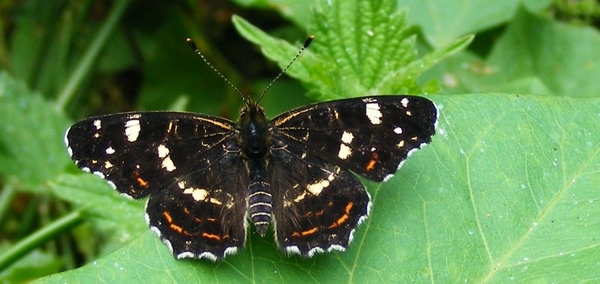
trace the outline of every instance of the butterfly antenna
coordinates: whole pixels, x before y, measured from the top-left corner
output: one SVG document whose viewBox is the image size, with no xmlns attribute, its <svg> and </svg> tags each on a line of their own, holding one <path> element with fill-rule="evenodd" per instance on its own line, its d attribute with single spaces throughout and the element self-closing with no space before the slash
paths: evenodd
<svg viewBox="0 0 600 284">
<path fill-rule="evenodd" d="M 196 45 L 191 38 L 187 38 L 186 40 L 189 45 L 194 51 L 194 52 L 198 54 L 207 65 L 219 76 L 230 86 L 240 95 L 246 104 L 250 104 L 250 100 L 245 96 L 242 93 L 234 84 L 221 73 L 206 59 L 204 55 Z"/>
<path fill-rule="evenodd" d="M 282 70 L 267 86 L 263 91 L 256 102 L 258 105 L 258 103 L 274 83 L 274 82 L 278 80 L 294 62 L 311 43 L 314 38 L 312 35 L 308 37 L 303 45 L 287 66 L 284 68 Z"/>
</svg>

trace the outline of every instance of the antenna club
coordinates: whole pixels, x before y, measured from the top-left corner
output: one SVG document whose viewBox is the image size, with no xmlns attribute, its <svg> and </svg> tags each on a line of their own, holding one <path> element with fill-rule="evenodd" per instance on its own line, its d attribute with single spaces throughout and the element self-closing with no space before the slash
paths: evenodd
<svg viewBox="0 0 600 284">
<path fill-rule="evenodd" d="M 312 35 L 308 37 L 305 42 L 303 46 L 303 48 L 307 48 L 311 43 L 314 38 L 314 36 Z"/>
<path fill-rule="evenodd" d="M 198 49 L 196 45 L 191 38 L 186 38 L 186 41 L 189 45 L 194 51 L 197 50 L 198 50 Z"/>
</svg>

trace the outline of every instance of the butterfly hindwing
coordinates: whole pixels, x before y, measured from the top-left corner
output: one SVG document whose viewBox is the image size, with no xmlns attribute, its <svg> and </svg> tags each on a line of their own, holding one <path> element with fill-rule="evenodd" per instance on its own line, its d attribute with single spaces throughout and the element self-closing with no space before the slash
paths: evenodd
<svg viewBox="0 0 600 284">
<path fill-rule="evenodd" d="M 151 194 L 147 204 L 147 218 L 150 226 L 172 250 L 173 254 L 178 258 L 205 258 L 215 261 L 235 252 L 244 246 L 246 234 L 246 188 L 248 184 L 247 174 L 239 150 L 232 139 L 225 143 L 225 149 L 231 149 L 220 156 L 214 156 L 209 167 L 202 168 L 192 167 L 188 173 L 175 179 L 177 181 L 162 189 L 160 194 Z"/>
<path fill-rule="evenodd" d="M 274 140 L 283 147 L 274 147 L 270 164 L 273 173 L 271 184 L 274 190 L 275 233 L 279 248 L 291 254 L 298 254 L 304 257 L 311 257 L 316 253 L 337 250 L 341 251 L 345 250 L 351 241 L 354 230 L 368 216 L 370 205 L 370 198 L 363 185 L 354 175 L 347 171 L 297 147 L 293 144 L 287 145 L 281 141 Z"/>
</svg>

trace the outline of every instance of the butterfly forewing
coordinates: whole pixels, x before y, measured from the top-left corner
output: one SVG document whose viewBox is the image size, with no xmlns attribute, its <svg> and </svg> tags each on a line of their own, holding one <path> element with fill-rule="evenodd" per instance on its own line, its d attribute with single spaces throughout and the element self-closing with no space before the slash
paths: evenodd
<svg viewBox="0 0 600 284">
<path fill-rule="evenodd" d="M 299 147 L 334 164 L 339 165 L 371 180 L 382 181 L 394 174 L 411 152 L 430 142 L 435 130 L 435 124 L 437 120 L 437 109 L 433 103 L 425 98 L 413 96 L 376 96 L 370 97 L 340 100 L 308 105 L 285 113 L 273 119 L 274 133 L 285 143 Z"/>
<path fill-rule="evenodd" d="M 190 166 L 202 167 L 206 168 L 210 161 L 211 155 L 221 155 L 220 143 L 235 134 L 235 125 L 230 121 L 222 118 L 185 113 L 146 112 L 148 113 L 127 113 L 102 116 L 83 120 L 70 127 L 66 134 L 65 141 L 72 158 L 78 167 L 98 175 L 110 182 L 122 193 L 135 198 L 147 196 L 151 191 L 166 186 L 176 178 L 190 170 Z M 209 151 L 214 148 L 218 150 L 215 152 Z"/>
</svg>

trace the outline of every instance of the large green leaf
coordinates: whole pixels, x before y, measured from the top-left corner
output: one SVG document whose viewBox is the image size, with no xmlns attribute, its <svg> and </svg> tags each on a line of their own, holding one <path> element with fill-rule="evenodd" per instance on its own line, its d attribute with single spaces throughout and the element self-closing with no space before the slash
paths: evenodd
<svg viewBox="0 0 600 284">
<path fill-rule="evenodd" d="M 278 253 L 271 237 L 262 238 L 251 232 L 246 249 L 216 265 L 205 261 L 174 260 L 168 250 L 152 232 L 148 231 L 112 254 L 82 268 L 47 278 L 44 282 L 100 281 L 105 282 L 139 281 L 168 282 L 230 281 L 235 282 L 309 281 L 326 282 L 406 282 L 410 281 L 455 282 L 557 281 L 590 280 L 597 276 L 600 241 L 597 237 L 597 229 L 600 224 L 600 195 L 598 191 L 600 159 L 600 130 L 591 117 L 598 117 L 600 100 L 560 98 L 498 94 L 455 96 L 431 96 L 441 109 L 439 132 L 432 144 L 413 156 L 395 178 L 384 184 L 368 183 L 374 206 L 371 216 L 357 231 L 354 241 L 347 252 L 320 255 L 312 259 L 287 258 Z M 116 201 L 108 200 L 95 206 L 111 209 Z M 133 221 L 144 223 L 140 217 Z"/>
</svg>

